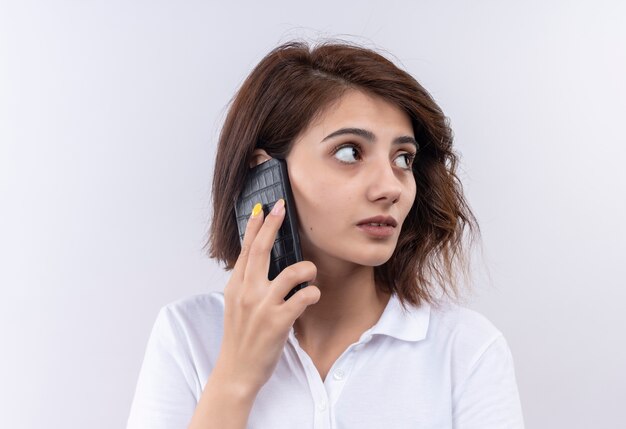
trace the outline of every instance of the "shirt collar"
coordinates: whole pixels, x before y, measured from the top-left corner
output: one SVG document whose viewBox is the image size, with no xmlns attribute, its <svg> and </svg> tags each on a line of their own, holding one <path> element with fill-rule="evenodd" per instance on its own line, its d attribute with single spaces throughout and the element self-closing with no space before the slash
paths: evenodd
<svg viewBox="0 0 626 429">
<path fill-rule="evenodd" d="M 379 334 L 391 336 L 404 341 L 418 341 L 426 338 L 430 317 L 431 306 L 425 301 L 418 307 L 407 304 L 407 311 L 404 310 L 399 299 L 394 292 L 389 301 L 378 322 L 368 331 L 369 335 Z"/>
</svg>

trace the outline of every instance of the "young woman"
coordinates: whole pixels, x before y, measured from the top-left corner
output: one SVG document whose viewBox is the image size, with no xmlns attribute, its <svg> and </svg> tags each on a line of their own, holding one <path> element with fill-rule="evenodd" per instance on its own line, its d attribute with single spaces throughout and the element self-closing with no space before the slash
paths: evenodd
<svg viewBox="0 0 626 429">
<path fill-rule="evenodd" d="M 213 183 L 213 208 L 209 256 L 224 262 L 232 274 L 225 290 L 182 299 L 162 307 L 151 334 L 128 421 L 128 429 L 305 428 L 523 428 L 523 421 L 512 357 L 504 336 L 485 317 L 459 304 L 458 273 L 468 271 L 464 251 L 464 232 L 478 232 L 478 225 L 463 196 L 462 187 L 455 173 L 457 158 L 452 149 L 452 135 L 445 116 L 426 90 L 412 77 L 376 52 L 346 43 L 323 43 L 313 47 L 292 41 L 274 49 L 255 68 L 234 98 L 220 137 Z M 303 261 L 286 268 L 273 281 L 268 280 L 269 252 L 286 213 L 281 200 L 266 217 L 256 206 L 249 220 L 241 246 L 233 209 L 248 169 L 275 156 L 286 161 L 298 218 Z M 283 299 L 294 286 L 306 281 L 311 283 L 287 300 Z"/>
</svg>

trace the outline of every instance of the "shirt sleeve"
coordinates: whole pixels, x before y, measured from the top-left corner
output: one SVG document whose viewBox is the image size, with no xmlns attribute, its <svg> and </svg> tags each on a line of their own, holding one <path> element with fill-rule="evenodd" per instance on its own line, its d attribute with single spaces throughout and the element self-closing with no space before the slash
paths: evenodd
<svg viewBox="0 0 626 429">
<path fill-rule="evenodd" d="M 454 429 L 524 429 L 524 424 L 520 400 L 515 375 L 513 357 L 504 336 L 500 335 L 494 339 L 471 367 L 468 378 L 460 387 L 454 401 L 453 414 Z"/>
<path fill-rule="evenodd" d="M 147 345 L 127 423 L 127 429 L 187 429 L 196 407 L 197 401 L 192 388 L 192 379 L 188 376 L 193 373 L 187 345 L 179 325 L 168 308 L 164 307 L 160 310 L 153 327 Z"/>
</svg>

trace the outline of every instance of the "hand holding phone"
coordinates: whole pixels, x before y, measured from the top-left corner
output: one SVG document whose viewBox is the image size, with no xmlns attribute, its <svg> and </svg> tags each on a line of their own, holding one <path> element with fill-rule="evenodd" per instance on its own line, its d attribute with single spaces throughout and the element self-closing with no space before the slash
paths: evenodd
<svg viewBox="0 0 626 429">
<path fill-rule="evenodd" d="M 280 272 L 290 265 L 303 261 L 301 250 L 298 228 L 297 216 L 289 179 L 286 161 L 278 158 L 272 158 L 249 170 L 244 186 L 235 206 L 235 210 L 240 241 L 243 244 L 244 235 L 251 211 L 256 203 L 261 203 L 265 216 L 281 197 L 285 202 L 285 218 L 277 234 L 272 247 L 268 277 L 270 281 L 277 277 Z M 284 299 L 288 299 L 299 290 L 309 285 L 307 281 L 295 286 Z"/>
<path fill-rule="evenodd" d="M 243 394 L 251 403 L 262 387 L 272 375 L 280 358 L 292 326 L 309 305 L 318 303 L 322 292 L 313 284 L 297 292 L 294 299 L 285 300 L 285 295 L 293 288 L 292 284 L 314 279 L 317 273 L 315 265 L 310 261 L 303 261 L 288 267 L 272 281 L 268 280 L 267 273 L 271 247 L 284 220 L 285 212 L 282 201 L 272 207 L 278 208 L 266 216 L 262 210 L 255 217 L 249 214 L 242 249 L 233 269 L 232 274 L 224 290 L 224 333 L 219 355 L 207 384 L 220 387 L 206 389 L 207 398 L 201 398 L 202 402 L 212 401 L 211 392 L 216 389 Z"/>
</svg>

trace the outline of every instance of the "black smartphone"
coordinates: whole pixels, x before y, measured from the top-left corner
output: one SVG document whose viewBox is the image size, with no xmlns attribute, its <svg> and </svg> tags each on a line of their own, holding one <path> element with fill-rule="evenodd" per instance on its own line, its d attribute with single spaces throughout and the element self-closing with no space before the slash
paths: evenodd
<svg viewBox="0 0 626 429">
<path fill-rule="evenodd" d="M 290 265 L 303 260 L 298 231 L 298 224 L 296 211 L 288 175 L 286 160 L 276 158 L 272 158 L 248 170 L 244 186 L 235 205 L 235 210 L 240 242 L 242 244 L 247 223 L 255 203 L 261 203 L 265 217 L 270 212 L 275 202 L 282 198 L 284 199 L 286 212 L 281 226 L 275 239 L 271 252 L 268 277 L 270 281 L 275 279 L 281 271 Z M 284 298 L 285 301 L 302 288 L 308 286 L 308 281 L 295 286 Z"/>
</svg>

